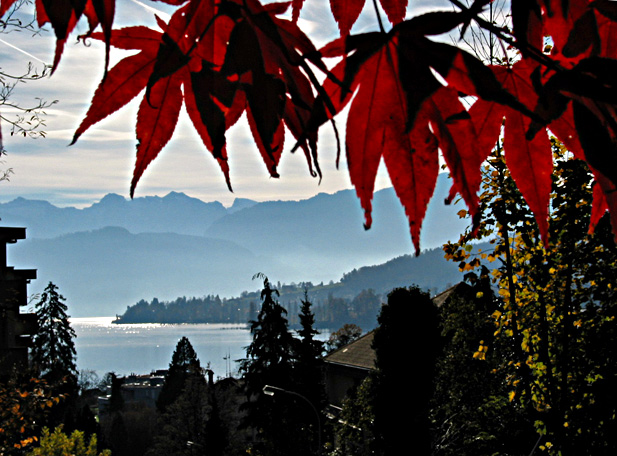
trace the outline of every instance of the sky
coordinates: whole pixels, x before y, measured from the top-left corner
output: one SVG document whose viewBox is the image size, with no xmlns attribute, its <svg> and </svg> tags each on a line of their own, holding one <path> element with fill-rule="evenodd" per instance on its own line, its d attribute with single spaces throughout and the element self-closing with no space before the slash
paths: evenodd
<svg viewBox="0 0 617 456">
<path fill-rule="evenodd" d="M 7 124 L 2 125 L 4 146 L 8 153 L 0 170 L 10 168 L 14 171 L 8 182 L 0 182 L 0 202 L 10 201 L 18 197 L 46 200 L 57 206 L 87 207 L 109 193 L 116 193 L 128 198 L 135 157 L 135 125 L 137 106 L 141 96 L 117 113 L 93 126 L 74 145 L 69 146 L 75 130 L 86 113 L 93 94 L 103 74 L 104 49 L 100 42 L 90 41 L 88 46 L 76 43 L 74 37 L 86 31 L 87 24 L 83 18 L 68 41 L 58 69 L 52 76 L 18 85 L 11 98 L 22 106 L 35 104 L 37 98 L 58 102 L 45 110 L 45 137 L 36 139 L 11 136 Z M 180 122 L 171 141 L 145 172 L 136 189 L 135 196 L 163 196 L 174 190 L 207 201 L 219 201 L 228 206 L 237 198 L 247 198 L 259 201 L 307 199 L 321 192 L 331 193 L 351 187 L 343 152 L 339 168 L 336 168 L 336 148 L 332 128 L 326 124 L 320 129 L 319 160 L 323 175 L 322 179 L 311 177 L 304 154 L 290 152 L 294 141 L 288 139 L 279 168 L 280 179 L 270 178 L 253 142 L 244 118 L 227 135 L 233 194 L 228 189 L 216 162 L 203 145 L 184 114 Z M 12 74 L 23 73 L 29 61 L 40 70 L 53 59 L 55 39 L 50 30 L 34 37 L 28 32 L 0 34 L 0 70 Z M 306 0 L 299 24 L 318 47 L 337 37 L 338 31 L 329 9 L 329 0 Z M 128 0 L 117 0 L 115 27 L 141 24 L 156 28 L 154 12 L 166 20 L 173 9 L 159 2 Z M 352 32 L 372 31 L 377 27 L 371 1 L 367 1 L 365 9 Z M 414 0 L 408 14 L 416 14 L 426 8 L 449 7 L 447 1 Z M 391 186 L 382 165 L 376 188 Z M 112 65 L 125 55 L 120 50 L 112 49 Z M 344 131 L 344 112 L 337 122 L 340 131 Z M 11 115 L 11 108 L 3 107 L 3 116 Z M 32 12 L 24 12 L 25 17 L 32 17 Z"/>
</svg>

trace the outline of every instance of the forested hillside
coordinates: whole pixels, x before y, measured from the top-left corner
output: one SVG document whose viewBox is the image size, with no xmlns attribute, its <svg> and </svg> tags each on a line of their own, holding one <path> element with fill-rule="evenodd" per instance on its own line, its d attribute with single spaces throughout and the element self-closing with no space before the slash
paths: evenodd
<svg viewBox="0 0 617 456">
<path fill-rule="evenodd" d="M 380 265 L 362 267 L 345 274 L 339 282 L 321 283 L 304 282 L 288 284 L 278 283 L 276 287 L 280 293 L 280 303 L 288 310 L 288 318 L 292 326 L 296 325 L 299 306 L 306 293 L 309 300 L 313 303 L 317 327 L 337 328 L 346 323 L 354 323 L 366 330 L 373 329 L 380 306 L 391 290 L 397 287 L 416 285 L 435 295 L 463 279 L 456 263 L 445 261 L 442 249 L 432 249 L 417 257 L 409 255 L 399 257 Z M 180 297 L 172 301 L 163 301 L 155 298 L 150 301 L 142 300 L 131 306 L 117 319 L 118 323 L 245 323 L 255 317 L 260 300 L 259 292 L 244 291 L 239 297 L 228 298 L 212 295 L 201 297 Z M 479 244 L 477 248 L 483 248 L 485 244 Z"/>
</svg>

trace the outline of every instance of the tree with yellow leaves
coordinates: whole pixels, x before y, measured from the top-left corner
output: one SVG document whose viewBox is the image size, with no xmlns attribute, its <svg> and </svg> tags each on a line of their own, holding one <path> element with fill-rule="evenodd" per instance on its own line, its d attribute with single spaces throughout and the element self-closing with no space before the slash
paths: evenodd
<svg viewBox="0 0 617 456">
<path fill-rule="evenodd" d="M 614 291 L 617 280 L 617 250 L 607 217 L 591 213 L 594 194 L 592 175 L 582 161 L 570 158 L 569 153 L 555 140 L 553 146 L 555 165 L 550 206 L 548 239 L 542 239 L 533 215 L 519 193 L 505 166 L 503 155 L 498 147 L 485 167 L 481 198 L 483 221 L 475 231 L 470 230 L 461 236 L 459 242 L 445 245 L 446 256 L 458 262 L 462 270 L 475 269 L 483 260 L 501 263 L 493 272 L 493 281 L 502 299 L 501 306 L 492 313 L 495 326 L 495 343 L 505 356 L 499 368 L 506 378 L 509 400 L 518 402 L 524 409 L 540 435 L 537 446 L 551 454 L 602 454 L 616 449 L 615 416 L 617 412 L 617 395 L 610 386 L 617 384 L 617 296 Z M 472 240 L 490 238 L 493 249 L 475 254 L 467 247 Z M 476 351 L 478 358 L 495 347 L 488 346 Z"/>
<path fill-rule="evenodd" d="M 51 456 L 60 455 L 83 456 L 111 456 L 110 450 L 103 450 L 100 454 L 97 450 L 97 440 L 96 435 L 92 435 L 87 443 L 84 433 L 81 431 L 74 431 L 69 435 L 63 432 L 61 425 L 52 432 L 47 428 L 43 429 L 40 441 L 40 445 L 28 453 L 28 456 Z"/>
</svg>

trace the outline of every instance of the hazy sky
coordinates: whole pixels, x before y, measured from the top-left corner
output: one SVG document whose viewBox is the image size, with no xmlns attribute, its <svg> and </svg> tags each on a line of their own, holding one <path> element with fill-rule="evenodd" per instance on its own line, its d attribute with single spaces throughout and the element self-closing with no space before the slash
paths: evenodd
<svg viewBox="0 0 617 456">
<path fill-rule="evenodd" d="M 135 158 L 135 128 L 136 108 L 141 96 L 113 116 L 91 127 L 73 146 L 69 146 L 74 132 L 86 112 L 93 93 L 102 76 L 104 51 L 100 43 L 92 41 L 89 47 L 74 42 L 79 31 L 73 33 L 66 46 L 59 68 L 52 77 L 18 86 L 12 98 L 24 106 L 33 105 L 36 96 L 48 101 L 58 100 L 57 104 L 46 110 L 46 139 L 34 139 L 9 136 L 9 128 L 3 124 L 4 147 L 9 153 L 0 169 L 11 168 L 15 171 L 8 182 L 0 182 L 0 202 L 9 201 L 19 196 L 31 199 L 45 199 L 59 206 L 88 206 L 108 193 L 116 193 L 127 197 Z M 163 196 L 172 191 L 183 192 L 206 201 L 218 200 L 229 206 L 236 197 L 259 200 L 308 198 L 320 192 L 330 193 L 351 187 L 343 156 L 339 170 L 335 168 L 336 153 L 331 126 L 325 125 L 320 132 L 320 163 L 323 173 L 321 184 L 309 174 L 303 153 L 290 154 L 292 141 L 288 139 L 279 170 L 282 178 L 270 179 L 243 119 L 228 132 L 231 177 L 234 193 L 228 191 L 222 174 L 215 161 L 203 145 L 184 114 L 172 139 L 159 156 L 147 169 L 136 190 L 135 196 L 157 195 Z M 54 36 L 49 31 L 38 36 L 22 33 L 0 34 L 0 64 L 2 71 L 14 74 L 22 73 L 29 61 L 39 68 L 53 60 Z M 330 12 L 328 0 L 307 0 L 301 16 L 301 26 L 319 47 L 337 36 L 337 29 Z M 138 23 L 156 28 L 153 7 L 164 18 L 172 9 L 158 2 L 127 0 L 118 0 L 115 27 Z M 364 12 L 353 31 L 358 32 L 376 28 L 372 2 L 368 1 Z M 414 12 L 424 5 L 448 4 L 427 0 L 413 3 Z M 377 187 L 390 186 L 389 179 L 382 173 Z M 112 48 L 112 64 L 123 56 L 122 52 Z M 86 30 L 86 22 L 82 19 L 79 25 L 81 33 Z M 344 118 L 337 122 L 340 131 L 344 131 Z M 2 115 L 10 115 L 10 110 L 5 108 Z"/>
</svg>

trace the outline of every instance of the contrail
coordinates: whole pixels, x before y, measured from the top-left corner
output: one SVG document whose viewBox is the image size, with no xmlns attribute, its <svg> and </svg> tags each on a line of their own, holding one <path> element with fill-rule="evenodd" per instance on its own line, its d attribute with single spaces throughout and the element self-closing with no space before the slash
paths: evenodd
<svg viewBox="0 0 617 456">
<path fill-rule="evenodd" d="M 170 19 L 170 15 L 159 10 L 155 8 L 145 4 L 138 0 L 132 0 L 133 2 L 134 3 L 139 5 L 145 9 L 157 15 L 163 19 L 168 21 Z"/>
<path fill-rule="evenodd" d="M 145 4 L 138 0 L 132 0 L 132 2 L 157 15 L 163 19 L 168 21 L 170 19 L 170 15 L 146 4 Z M 27 56 L 32 59 L 37 61 L 43 64 L 48 65 L 48 63 L 20 48 L 0 38 L 0 43 L 1 43 Z"/>
<path fill-rule="evenodd" d="M 46 65 L 48 63 L 44 61 L 35 56 L 20 48 L 0 38 L 0 42 L 11 48 L 12 48 L 35 60 L 36 60 Z"/>
</svg>

